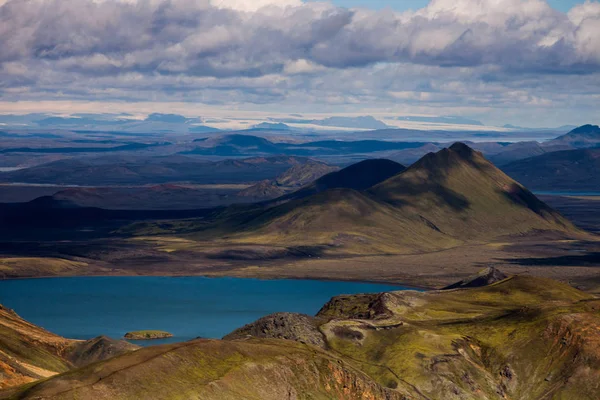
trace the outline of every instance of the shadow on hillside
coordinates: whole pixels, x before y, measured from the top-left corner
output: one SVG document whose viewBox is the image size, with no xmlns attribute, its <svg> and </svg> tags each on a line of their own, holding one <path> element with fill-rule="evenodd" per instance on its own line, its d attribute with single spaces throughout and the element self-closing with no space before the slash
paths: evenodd
<svg viewBox="0 0 600 400">
<path fill-rule="evenodd" d="M 527 266 L 582 266 L 586 267 L 595 266 L 600 266 L 600 252 L 593 252 L 582 254 L 551 257 L 534 257 L 511 259 L 503 259 L 503 261 L 512 264 Z"/>
<path fill-rule="evenodd" d="M 537 214 L 541 216 L 545 216 L 544 214 L 548 213 L 552 213 L 555 211 L 553 209 L 537 198 L 534 194 L 515 183 L 513 183 L 509 189 L 501 191 L 504 196 L 515 204 L 528 208 L 533 211 Z"/>
<path fill-rule="evenodd" d="M 320 257 L 323 255 L 326 248 L 325 246 L 300 246 L 281 249 L 254 249 L 250 248 L 238 249 L 228 249 L 212 254 L 205 255 L 207 259 L 212 259 L 244 261 L 263 260 L 274 260 L 286 258 L 309 258 Z"/>
<path fill-rule="evenodd" d="M 405 206 L 416 205 L 424 199 L 420 196 L 427 196 L 425 201 L 432 201 L 431 207 L 448 207 L 457 212 L 467 210 L 471 204 L 466 197 L 452 190 L 433 182 L 425 182 L 418 184 L 404 185 L 400 188 L 393 188 L 387 192 L 395 193 L 400 193 L 404 196 L 412 197 L 411 201 L 407 201 L 390 196 L 384 201 L 396 207 L 401 208 Z"/>
</svg>

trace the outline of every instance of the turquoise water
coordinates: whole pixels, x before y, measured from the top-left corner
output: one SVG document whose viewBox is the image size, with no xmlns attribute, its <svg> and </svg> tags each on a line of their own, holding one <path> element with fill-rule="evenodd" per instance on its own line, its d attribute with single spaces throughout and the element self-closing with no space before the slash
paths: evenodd
<svg viewBox="0 0 600 400">
<path fill-rule="evenodd" d="M 128 331 L 152 329 L 169 331 L 174 334 L 174 338 L 164 340 L 138 343 L 144 345 L 184 341 L 199 337 L 220 338 L 234 330 L 263 316 L 276 312 L 295 312 L 313 315 L 333 296 L 343 294 L 369 293 L 408 289 L 397 286 L 364 283 L 300 280 L 274 280 L 270 281 L 249 279 L 190 277 L 80 277 L 76 278 L 60 278 L 0 281 L 0 304 L 13 309 L 22 317 L 50 331 L 69 338 L 88 339 L 101 335 L 120 338 Z"/>
</svg>

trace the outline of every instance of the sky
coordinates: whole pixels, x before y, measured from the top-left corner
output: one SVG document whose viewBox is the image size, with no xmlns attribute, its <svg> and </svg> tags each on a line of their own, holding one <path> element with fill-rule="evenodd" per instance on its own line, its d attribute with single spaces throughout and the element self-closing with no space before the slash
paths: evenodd
<svg viewBox="0 0 600 400">
<path fill-rule="evenodd" d="M 336 0 L 332 2 L 338 6 L 351 8 L 354 7 L 362 7 L 367 8 L 380 9 L 389 7 L 395 10 L 401 11 L 405 11 L 410 9 L 414 10 L 426 7 L 429 1 L 427 0 L 394 0 L 390 1 L 382 0 Z M 568 12 L 570 9 L 579 4 L 584 3 L 584 1 L 574 0 L 551 0 L 547 3 L 552 7 L 563 12 Z"/>
<path fill-rule="evenodd" d="M 291 0 L 0 0 L 0 113 L 51 112 L 65 114 L 72 112 L 177 112 L 192 117 L 254 112 L 264 115 L 302 113 L 333 115 L 463 116 L 497 126 L 508 124 L 532 127 L 550 127 L 599 122 L 600 90 L 600 1 L 547 0 L 418 0 L 396 1 L 337 0 L 330 2 Z"/>
</svg>

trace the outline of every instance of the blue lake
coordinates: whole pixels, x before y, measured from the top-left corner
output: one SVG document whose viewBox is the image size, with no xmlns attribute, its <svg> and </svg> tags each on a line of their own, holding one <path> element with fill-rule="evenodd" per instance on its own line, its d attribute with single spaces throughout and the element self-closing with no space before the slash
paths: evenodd
<svg viewBox="0 0 600 400">
<path fill-rule="evenodd" d="M 169 331 L 175 335 L 171 339 L 138 343 L 144 345 L 184 341 L 199 337 L 220 338 L 234 330 L 263 316 L 276 312 L 295 312 L 313 315 L 333 296 L 343 294 L 371 293 L 407 289 L 403 287 L 377 284 L 330 281 L 294 280 L 267 280 L 224 278 L 185 277 L 79 277 L 75 278 L 61 278 L 0 281 L 0 304 L 13 309 L 22 317 L 50 331 L 65 337 L 76 339 L 88 339 L 101 335 L 120 338 L 128 331 L 152 329 Z"/>
</svg>

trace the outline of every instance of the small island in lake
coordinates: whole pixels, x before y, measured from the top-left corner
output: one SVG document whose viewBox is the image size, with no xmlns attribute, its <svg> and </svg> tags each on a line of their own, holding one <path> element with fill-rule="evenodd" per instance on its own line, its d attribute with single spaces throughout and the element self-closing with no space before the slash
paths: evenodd
<svg viewBox="0 0 600 400">
<path fill-rule="evenodd" d="M 152 340 L 169 338 L 173 337 L 173 334 L 164 331 L 154 330 L 144 330 L 140 331 L 127 332 L 124 336 L 124 338 L 130 340 Z"/>
</svg>

